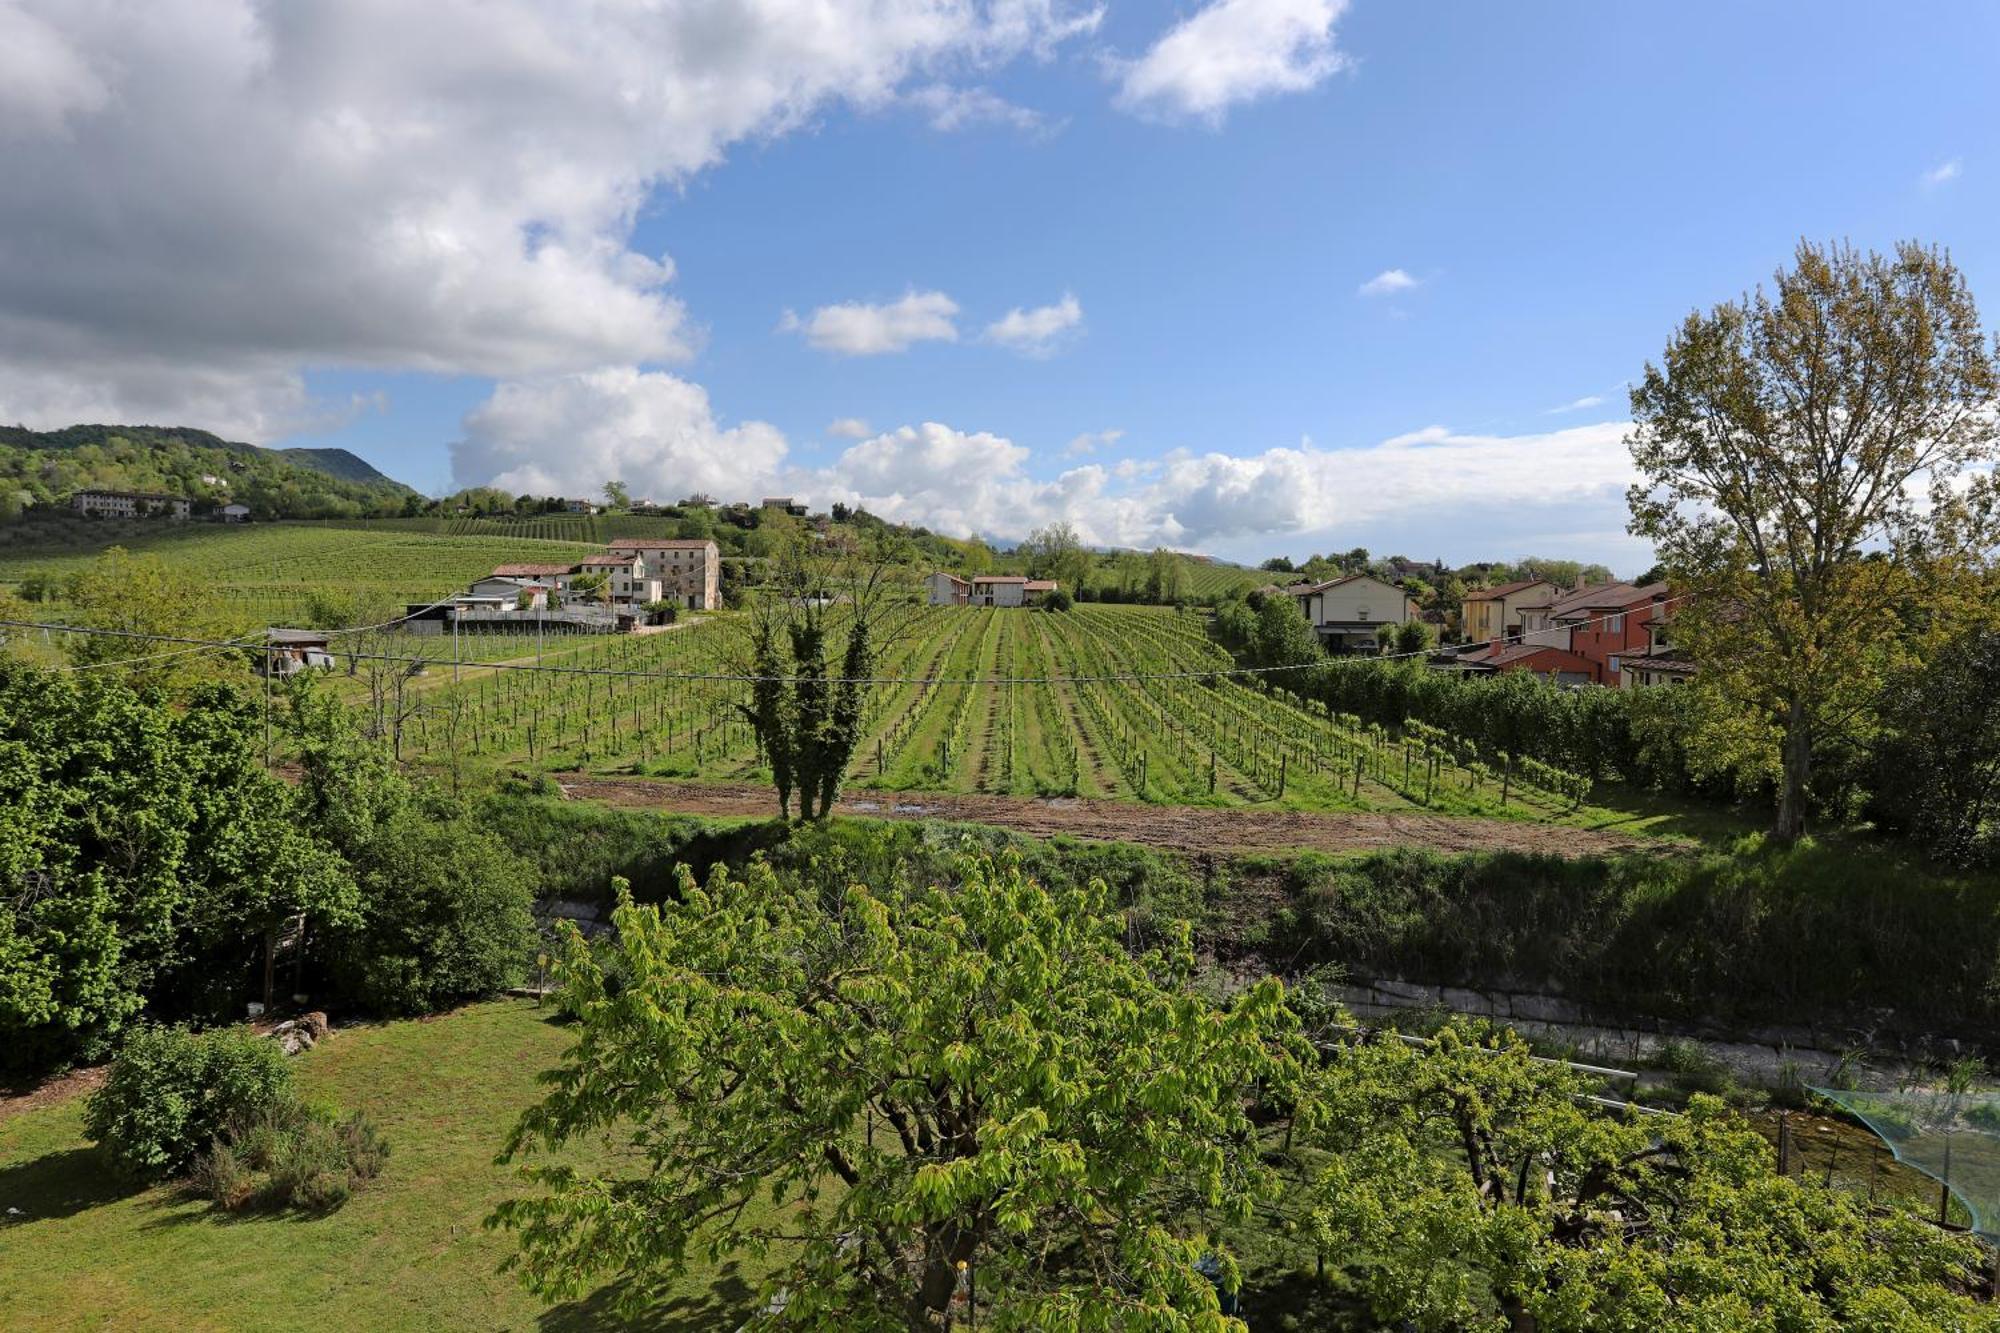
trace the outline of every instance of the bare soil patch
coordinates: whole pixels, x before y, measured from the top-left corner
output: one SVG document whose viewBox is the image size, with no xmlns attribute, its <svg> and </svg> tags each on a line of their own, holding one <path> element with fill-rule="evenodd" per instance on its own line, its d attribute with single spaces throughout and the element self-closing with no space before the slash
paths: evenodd
<svg viewBox="0 0 2000 1333">
<path fill-rule="evenodd" d="M 1515 851 L 1575 856 L 1684 850 L 1687 844 L 1665 838 L 1547 824 L 1405 812 L 1312 812 L 1274 809 L 1156 806 L 1078 798 L 1041 798 L 988 794 L 882 792 L 860 789 L 842 795 L 835 813 L 848 816 L 912 819 L 932 818 L 990 825 L 1038 837 L 1064 835 L 1095 840 L 1131 842 L 1186 853 L 1309 850 L 1346 853 L 1413 845 L 1440 852 Z M 770 816 L 776 814 L 773 791 L 756 785 L 695 783 L 572 773 L 556 775 L 566 795 L 625 808 L 708 816 Z"/>
<path fill-rule="evenodd" d="M 96 1066 L 75 1070 L 49 1078 L 26 1090 L 0 1089 L 0 1121 L 46 1106 L 51 1106 L 91 1092 L 103 1083 L 108 1073 L 108 1066 Z"/>
</svg>

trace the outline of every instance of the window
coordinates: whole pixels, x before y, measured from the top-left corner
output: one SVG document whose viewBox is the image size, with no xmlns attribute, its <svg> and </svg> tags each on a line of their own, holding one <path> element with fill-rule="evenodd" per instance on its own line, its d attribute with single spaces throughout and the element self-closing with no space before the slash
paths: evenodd
<svg viewBox="0 0 2000 1333">
<path fill-rule="evenodd" d="M 1624 617 L 1622 613 L 1609 615 L 1604 622 L 1604 631 L 1608 633 L 1615 633 L 1622 632 L 1624 627 Z"/>
</svg>

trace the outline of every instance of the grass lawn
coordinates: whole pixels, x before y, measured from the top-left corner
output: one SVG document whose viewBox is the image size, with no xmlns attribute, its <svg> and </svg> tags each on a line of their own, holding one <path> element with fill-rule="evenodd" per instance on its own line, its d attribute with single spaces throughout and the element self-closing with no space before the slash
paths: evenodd
<svg viewBox="0 0 2000 1333">
<path fill-rule="evenodd" d="M 536 1099 L 535 1072 L 554 1065 L 568 1038 L 527 1000 L 479 1004 L 435 1019 L 346 1029 L 300 1060 L 305 1091 L 365 1112 L 385 1130 L 393 1149 L 386 1171 L 331 1215 L 218 1214 L 170 1186 L 135 1192 L 110 1175 L 81 1131 L 81 1098 L 0 1120 L 0 1326 L 25 1329 L 379 1329 L 614 1328 L 606 1293 L 551 1310 L 498 1268 L 513 1239 L 481 1228 L 492 1205 L 519 1190 L 511 1171 L 492 1160 L 519 1111 Z M 644 1321 L 648 1329 L 734 1328 L 747 1313 L 755 1278 L 726 1268 L 692 1274 L 676 1298 Z M 618 1151 L 601 1144 L 599 1161 Z"/>
</svg>

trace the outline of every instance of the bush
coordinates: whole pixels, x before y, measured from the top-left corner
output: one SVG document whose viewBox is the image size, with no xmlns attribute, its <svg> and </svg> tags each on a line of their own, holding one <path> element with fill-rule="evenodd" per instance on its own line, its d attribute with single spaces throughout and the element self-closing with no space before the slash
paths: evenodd
<svg viewBox="0 0 2000 1333">
<path fill-rule="evenodd" d="M 241 1029 L 195 1033 L 184 1028 L 140 1028 L 129 1039 L 104 1084 L 88 1101 L 85 1120 L 87 1134 L 104 1148 L 120 1173 L 142 1180 L 156 1180 L 187 1172 L 200 1153 L 230 1126 L 267 1112 L 289 1096 L 292 1072 L 283 1051 L 271 1041 Z"/>
<path fill-rule="evenodd" d="M 226 1210 L 235 1211 L 253 1205 L 324 1212 L 345 1203 L 357 1183 L 379 1176 L 389 1154 L 389 1144 L 366 1118 L 357 1112 L 342 1119 L 330 1108 L 288 1097 L 233 1126 L 197 1163 L 192 1182 L 196 1190 Z"/>
<path fill-rule="evenodd" d="M 1072 597 L 1065 589 L 1059 587 L 1049 592 L 1044 598 L 1042 604 L 1045 610 L 1060 612 L 1071 610 L 1073 604 Z"/>
</svg>

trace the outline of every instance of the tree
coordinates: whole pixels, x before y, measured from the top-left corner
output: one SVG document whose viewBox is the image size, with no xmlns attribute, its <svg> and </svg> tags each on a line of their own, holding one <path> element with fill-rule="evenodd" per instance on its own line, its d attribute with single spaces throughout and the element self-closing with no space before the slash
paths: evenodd
<svg viewBox="0 0 2000 1333">
<path fill-rule="evenodd" d="M 1278 556 L 1264 560 L 1259 566 L 1261 571 L 1286 573 L 1295 572 L 1293 563 L 1288 557 Z"/>
<path fill-rule="evenodd" d="M 1976 1323 L 1975 1306 L 1959 1293 L 1978 1281 L 1979 1249 L 1905 1212 L 1874 1210 L 1819 1183 L 1775 1174 L 1767 1141 L 1714 1097 L 1697 1097 L 1681 1117 L 1606 1116 L 1582 1100 L 1592 1085 L 1562 1065 L 1538 1062 L 1523 1039 L 1454 1023 L 1420 1051 L 1392 1038 L 1342 1047 L 1330 1061 L 1312 1143 L 1330 1155 L 1314 1186 L 1305 1230 L 1327 1260 L 1347 1265 L 1378 1326 L 1432 1329 L 1505 1328 L 1542 1330 L 1896 1327 L 1963 1328 Z"/>
<path fill-rule="evenodd" d="M 1892 258 L 1800 243 L 1792 270 L 1777 273 L 1773 289 L 1690 316 L 1631 395 L 1635 429 L 1628 441 L 1642 479 L 1629 490 L 1632 533 L 1652 539 L 1672 583 L 1689 597 L 1676 614 L 1675 638 L 1700 664 L 1699 686 L 1767 719 L 1780 739 L 1774 836 L 1791 841 L 1804 831 L 1815 747 L 1864 726 L 1885 674 L 1901 656 L 1905 608 L 1935 602 L 1954 567 L 1983 547 L 1995 490 L 1988 475 L 1965 475 L 2000 456 L 1994 412 L 1996 364 L 1961 274 L 1940 251 L 1903 243 Z"/>
<path fill-rule="evenodd" d="M 571 580 L 568 591 L 571 596 L 581 601 L 593 601 L 603 605 L 609 605 L 612 599 L 612 583 L 608 574 L 599 570 L 574 576 Z"/>
<path fill-rule="evenodd" d="M 1421 653 L 1433 645 L 1434 636 L 1430 625 L 1418 619 L 1410 619 L 1396 626 L 1391 650 L 1398 654 L 1408 655 Z"/>
<path fill-rule="evenodd" d="M 747 656 L 739 663 L 751 677 L 750 701 L 736 706 L 755 732 L 778 794 L 781 818 L 790 818 L 791 793 L 798 791 L 801 819 L 825 818 L 830 812 L 860 734 L 863 700 L 876 658 L 875 621 L 880 614 L 887 567 L 881 564 L 838 571 L 805 556 L 799 543 L 791 543 L 782 551 L 773 588 L 755 604 L 747 626 Z M 845 634 L 837 677 L 830 672 L 828 657 L 836 630 Z"/>
<path fill-rule="evenodd" d="M 1287 596 L 1268 598 L 1257 612 L 1249 643 L 1249 655 L 1255 664 L 1262 667 L 1296 667 L 1320 660 L 1325 655 L 1317 637 L 1301 612 L 1297 599 Z"/>
<path fill-rule="evenodd" d="M 618 510 L 629 509 L 631 502 L 629 490 L 624 481 L 610 480 L 603 483 L 602 492 L 608 509 Z"/>
<path fill-rule="evenodd" d="M 1073 526 L 1065 521 L 1050 524 L 1032 532 L 1018 550 L 1027 557 L 1029 577 L 1041 579 L 1053 579 L 1079 597 L 1084 593 L 1090 567 L 1090 558 Z"/>
<path fill-rule="evenodd" d="M 94 667 L 116 663 L 130 663 L 123 672 L 133 684 L 164 684 L 227 673 L 232 666 L 240 670 L 245 659 L 236 655 L 183 651 L 187 647 L 142 636 L 162 636 L 169 639 L 224 640 L 230 632 L 219 600 L 193 576 L 153 555 L 135 555 L 116 545 L 69 578 L 66 593 L 79 624 L 113 633 L 65 635 L 61 647 L 73 664 Z"/>
<path fill-rule="evenodd" d="M 1146 583 L 1147 599 L 1157 604 L 1181 604 L 1188 599 L 1191 583 L 1185 562 L 1178 554 L 1164 548 L 1154 549 L 1148 559 Z"/>
<path fill-rule="evenodd" d="M 632 1175 L 596 1178 L 555 1163 L 527 1172 L 547 1193 L 502 1204 L 492 1220 L 521 1234 L 517 1263 L 531 1287 L 551 1297 L 579 1294 L 602 1273 L 617 1273 L 637 1306 L 702 1257 L 751 1252 L 777 1262 L 765 1292 L 786 1294 L 785 1327 L 947 1330 L 962 1271 L 975 1272 L 980 1303 L 1000 1327 L 1224 1329 L 1214 1287 L 1197 1266 L 1213 1253 L 1230 1288 L 1236 1266 L 1209 1234 L 1216 1224 L 1242 1220 L 1275 1183 L 1246 1108 L 1254 1088 L 1297 1089 L 1303 1052 L 1279 982 L 1267 977 L 1221 1007 L 1194 993 L 1191 936 L 1183 924 L 1160 951 L 1134 957 L 1102 882 L 1055 893 L 1024 877 L 1017 863 L 966 859 L 959 886 L 882 894 L 858 884 L 832 900 L 757 863 L 744 884 L 717 868 L 704 888 L 683 867 L 680 892 L 663 906 L 636 906 L 620 884 L 615 957 L 627 979 L 616 988 L 572 927 L 557 975 L 579 1020 L 576 1040 L 546 1099 L 523 1116 L 505 1149 L 511 1160 L 626 1125 L 639 1158 Z"/>
<path fill-rule="evenodd" d="M 1875 748 L 1876 774 L 1871 812 L 1880 826 L 1916 837 L 1930 855 L 1949 864 L 1974 865 L 1991 860 L 1996 832 L 1991 823 L 2000 809 L 2000 632 L 1984 627 L 1953 637 L 1919 665 L 1904 669 L 1891 681 L 1884 700 L 1885 734 Z"/>
</svg>

